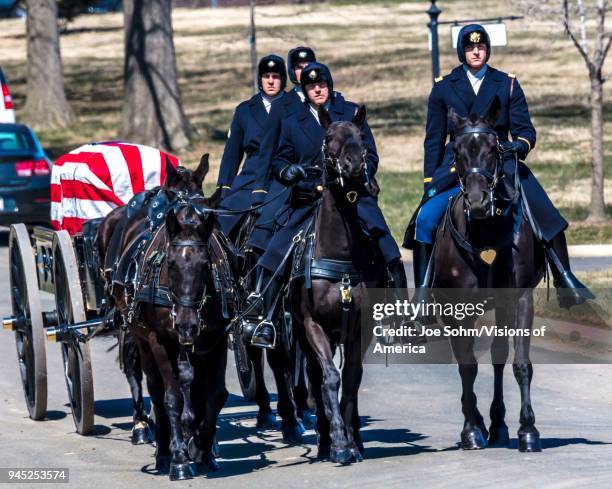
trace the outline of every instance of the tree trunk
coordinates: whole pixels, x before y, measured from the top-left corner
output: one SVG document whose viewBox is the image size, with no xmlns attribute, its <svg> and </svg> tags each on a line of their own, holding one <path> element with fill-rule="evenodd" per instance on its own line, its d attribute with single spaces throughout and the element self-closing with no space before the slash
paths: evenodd
<svg viewBox="0 0 612 489">
<path fill-rule="evenodd" d="M 195 133 L 183 110 L 177 79 L 176 61 L 171 20 L 171 0 L 123 0 L 125 29 L 124 96 L 122 135 L 128 141 L 162 148 L 172 151 L 186 147 Z"/>
<path fill-rule="evenodd" d="M 590 210 L 587 220 L 592 221 L 602 221 L 606 219 L 606 215 L 604 199 L 604 156 L 603 133 L 603 84 L 596 72 L 591 75 L 591 95 L 592 151 L 592 173 L 591 196 Z"/>
<path fill-rule="evenodd" d="M 27 97 L 24 109 L 24 119 L 35 128 L 40 129 L 61 128 L 70 125 L 74 119 L 74 114 L 66 99 L 62 70 L 57 19 L 57 5 L 55 0 L 27 0 L 27 18 L 26 22 L 28 63 L 27 70 Z"/>
</svg>

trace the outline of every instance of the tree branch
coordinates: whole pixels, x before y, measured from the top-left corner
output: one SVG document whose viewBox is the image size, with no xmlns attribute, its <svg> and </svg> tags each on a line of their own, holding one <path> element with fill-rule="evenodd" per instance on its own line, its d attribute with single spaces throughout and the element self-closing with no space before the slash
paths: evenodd
<svg viewBox="0 0 612 489">
<path fill-rule="evenodd" d="M 609 34 L 608 35 L 608 40 L 606 45 L 603 50 L 601 62 L 602 68 L 604 63 L 604 62 L 612 44 L 612 33 L 611 33 Z"/>
<path fill-rule="evenodd" d="M 590 59 L 588 53 L 584 49 L 572 31 L 569 24 L 569 12 L 568 1 L 564 0 L 563 3 L 563 22 L 566 33 L 572 41 L 576 47 L 583 58 L 586 64 L 588 69 L 591 70 L 594 68 L 592 61 Z"/>
</svg>

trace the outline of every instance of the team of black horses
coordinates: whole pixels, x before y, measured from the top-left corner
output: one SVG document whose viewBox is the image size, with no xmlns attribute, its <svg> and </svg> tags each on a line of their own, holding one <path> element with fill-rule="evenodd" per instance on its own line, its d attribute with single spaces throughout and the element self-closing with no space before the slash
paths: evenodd
<svg viewBox="0 0 612 489">
<path fill-rule="evenodd" d="M 190 479 L 196 471 L 218 470 L 216 440 L 217 418 L 228 397 L 225 381 L 229 335 L 240 335 L 240 318 L 248 292 L 244 258 L 216 225 L 219 195 L 203 196 L 202 185 L 209 167 L 207 154 L 194 171 L 168 165 L 165 185 L 110 213 L 99 228 L 97 240 L 111 313 L 123 323 L 130 340 L 124 344 L 126 367 L 135 402 L 133 443 L 145 442 L 147 425 L 154 424 L 155 468 L 175 480 Z M 365 182 L 360 121 L 365 119 L 365 107 L 361 107 L 352 122 L 331 122 L 324 109 L 319 109 L 319 119 L 326 130 L 319 202 L 311 229 L 296 237 L 291 269 L 295 272 L 284 297 L 285 310 L 290 313 L 292 337 L 297 342 L 270 355 L 279 391 L 279 411 L 285 441 L 300 443 L 305 417 L 294 396 L 296 355 L 301 351 L 316 412 L 319 459 L 345 464 L 362 460 L 365 453 L 360 431 L 358 393 L 363 373 L 361 310 L 367 288 L 386 286 L 385 268 L 373 262 L 373 246 L 359 224 L 355 206 Z M 491 129 L 494 115 L 463 117 L 450 113 L 456 132 L 455 149 L 462 192 L 452 200 L 436 240 L 434 288 L 459 288 L 466 291 L 489 287 L 511 287 L 521 292 L 510 308 L 498 308 L 496 314 L 509 323 L 530 329 L 533 319 L 533 299 L 531 291 L 543 277 L 545 260 L 520 209 L 520 198 L 508 199 L 509 212 L 497 215 L 488 201 L 497 191 L 500 158 L 497 136 Z M 465 422 L 461 435 L 462 449 L 484 448 L 489 443 L 509 443 L 503 397 L 502 374 L 506 358 L 495 359 L 495 391 L 491 412 L 491 425 L 486 429 L 473 389 L 478 366 L 472 351 L 473 339 L 455 338 L 451 344 L 458 360 L 463 390 L 461 399 Z M 518 449 L 538 452 L 540 445 L 529 393 L 532 374 L 528 338 L 517 336 L 513 369 L 522 394 Z M 308 269 L 312 264 L 334 262 L 350 266 L 350 283 L 336 276 L 312 277 Z M 271 414 L 266 388 L 260 384 L 258 426 L 269 426 Z M 507 242 L 507 251 L 490 267 L 483 267 L 477 250 L 498 249 Z M 140 367 L 144 372 L 155 415 L 152 422 L 143 410 Z M 335 366 L 334 355 L 339 348 L 343 351 L 342 371 Z M 261 349 L 255 359 L 261 368 Z M 259 370 L 258 383 L 264 384 Z"/>
</svg>

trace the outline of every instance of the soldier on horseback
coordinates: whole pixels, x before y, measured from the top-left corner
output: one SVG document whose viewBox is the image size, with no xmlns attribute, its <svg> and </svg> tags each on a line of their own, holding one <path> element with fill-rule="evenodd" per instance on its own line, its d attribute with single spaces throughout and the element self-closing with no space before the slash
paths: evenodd
<svg viewBox="0 0 612 489">
<path fill-rule="evenodd" d="M 437 78 L 430 94 L 426 129 L 424 167 L 424 196 L 407 229 L 404 240 L 404 247 L 413 249 L 415 287 L 428 287 L 426 276 L 437 228 L 443 216 L 450 198 L 460 192 L 454 161 L 454 129 L 448 121 L 448 113 L 451 108 L 459 115 L 466 117 L 473 113 L 485 115 L 495 97 L 499 97 L 501 108 L 495 126 L 503 159 L 503 170 L 505 189 L 514 181 L 515 169 L 518 169 L 523 206 L 536 238 L 543 244 L 554 279 L 560 305 L 568 308 L 594 298 L 593 294 L 577 279 L 571 271 L 564 231 L 568 225 L 524 161 L 536 142 L 536 132 L 531 120 L 525 95 L 515 75 L 499 71 L 486 64 L 491 54 L 490 36 L 482 26 L 474 24 L 466 26 L 460 31 L 457 44 L 458 57 L 462 64 L 446 76 Z"/>
<path fill-rule="evenodd" d="M 297 236 L 306 232 L 322 192 L 323 148 L 326 131 L 319 122 L 319 112 L 323 107 L 328 113 L 331 121 L 351 121 L 358 109 L 357 105 L 344 99 L 342 95 L 333 91 L 333 79 L 327 66 L 313 61 L 301 71 L 301 88 L 306 97 L 304 103 L 293 113 L 282 120 L 278 146 L 271 163 L 273 175 L 284 185 L 291 188 L 291 197 L 277 215 L 277 228 L 259 262 L 265 286 L 264 311 L 268 314 L 261 324 L 270 334 L 269 340 L 273 342 L 274 328 L 271 318 L 286 274 L 285 265 L 290 259 L 290 252 Z M 363 232 L 369 235 L 378 249 L 397 288 L 406 288 L 406 278 L 399 250 L 392 236 L 377 202 L 378 188 L 373 178 L 379 161 L 373 136 L 366 121 L 361 127 L 366 151 L 363 155 L 363 163 L 366 169 L 365 187 L 368 193 L 358 198 L 357 213 L 363 226 Z"/>
<path fill-rule="evenodd" d="M 248 209 L 251 204 L 256 204 L 260 202 L 259 196 L 265 196 L 266 190 L 257 182 L 260 144 L 266 131 L 273 102 L 284 98 L 287 75 L 284 60 L 275 54 L 262 57 L 258 64 L 258 81 L 259 93 L 238 105 L 234 114 L 220 167 L 217 187 L 222 188 L 222 197 L 221 208 L 232 210 Z M 219 216 L 219 222 L 225 234 L 233 238 L 242 216 L 238 214 Z M 246 156 L 239 175 L 238 170 L 245 155 Z"/>
<path fill-rule="evenodd" d="M 283 192 L 285 186 L 272 175 L 271 162 L 278 144 L 282 120 L 294 113 L 302 107 L 305 98 L 300 84 L 301 72 L 310 62 L 316 61 L 316 55 L 310 47 L 299 46 L 289 50 L 287 58 L 287 69 L 289 78 L 294 85 L 284 96 L 273 103 L 265 133 L 261 141 L 255 188 L 253 192 L 251 202 L 254 207 L 262 203 L 266 204 L 255 212 L 259 214 L 252 233 L 248 241 L 248 245 L 259 254 L 264 252 L 275 229 L 275 216 L 278 211 L 288 200 L 288 192 Z"/>
</svg>

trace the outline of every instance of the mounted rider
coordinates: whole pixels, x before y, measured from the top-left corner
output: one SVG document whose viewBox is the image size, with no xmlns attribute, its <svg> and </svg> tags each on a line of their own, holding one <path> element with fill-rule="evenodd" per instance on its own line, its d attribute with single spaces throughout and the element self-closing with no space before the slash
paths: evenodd
<svg viewBox="0 0 612 489">
<path fill-rule="evenodd" d="M 466 117 L 473 113 L 481 116 L 486 114 L 494 98 L 499 97 L 501 108 L 495 127 L 503 155 L 503 172 L 506 183 L 513 182 L 517 158 L 523 206 L 536 238 L 544 245 L 561 305 L 566 308 L 595 297 L 571 272 L 564 231 L 568 225 L 524 161 L 536 143 L 536 132 L 531 120 L 525 95 L 515 75 L 499 71 L 486 64 L 491 54 L 491 45 L 488 33 L 482 26 L 471 23 L 460 30 L 457 45 L 458 57 L 462 64 L 443 77 L 436 78 L 429 100 L 424 149 L 424 196 L 405 233 L 404 247 L 413 249 L 415 287 L 429 287 L 425 280 L 437 228 L 443 216 L 450 198 L 460 192 L 454 161 L 453 139 L 454 129 L 448 120 L 448 111 L 452 108 L 461 116 Z"/>
<path fill-rule="evenodd" d="M 260 330 L 265 330 L 269 336 L 269 343 L 273 342 L 275 331 L 271 320 L 284 278 L 287 254 L 296 235 L 304 232 L 313 216 L 320 195 L 323 169 L 322 149 L 326 133 L 318 119 L 318 108 L 326 108 L 331 121 L 351 121 L 358 108 L 357 104 L 345 100 L 342 95 L 333 91 L 333 78 L 327 66 L 314 61 L 304 68 L 301 74 L 301 86 L 306 98 L 305 103 L 294 113 L 282 120 L 279 142 L 272 161 L 273 174 L 283 185 L 291 187 L 291 197 L 278 214 L 277 219 L 278 226 L 259 262 L 263 270 L 263 282 L 266 286 L 263 300 L 266 317 L 260 324 Z M 406 278 L 398 247 L 390 232 L 374 195 L 364 195 L 358 200 L 357 213 L 364 226 L 364 232 L 369 234 L 385 262 L 396 287 L 406 289 Z M 364 137 L 366 174 L 366 180 L 372 182 L 378 165 L 378 157 L 373 136 L 366 120 L 361 128 Z"/>
<path fill-rule="evenodd" d="M 258 84 L 259 92 L 249 99 L 239 104 L 235 110 L 221 162 L 217 186 L 222 189 L 221 208 L 232 210 L 248 209 L 252 205 L 260 202 L 267 193 L 257 180 L 259 168 L 259 156 L 261 145 L 269 123 L 272 104 L 284 98 L 287 77 L 284 59 L 274 54 L 262 57 L 258 64 Z M 233 238 L 236 233 L 237 225 L 241 222 L 242 214 L 219 216 L 219 222 L 224 233 Z M 243 160 L 242 168 L 238 171 Z"/>
<path fill-rule="evenodd" d="M 289 192 L 283 192 L 286 188 L 272 173 L 271 161 L 277 148 L 281 130 L 281 121 L 302 108 L 305 98 L 300 84 L 301 72 L 310 62 L 316 62 L 315 52 L 308 46 L 298 46 L 288 51 L 287 59 L 287 69 L 289 78 L 294 85 L 284 96 L 273 102 L 266 129 L 260 145 L 255 186 L 251 198 L 251 203 L 254 208 L 265 201 L 265 205 L 258 210 L 259 216 L 247 245 L 261 254 L 267 247 L 275 228 L 275 217 L 278 211 L 288 200 Z"/>
</svg>

